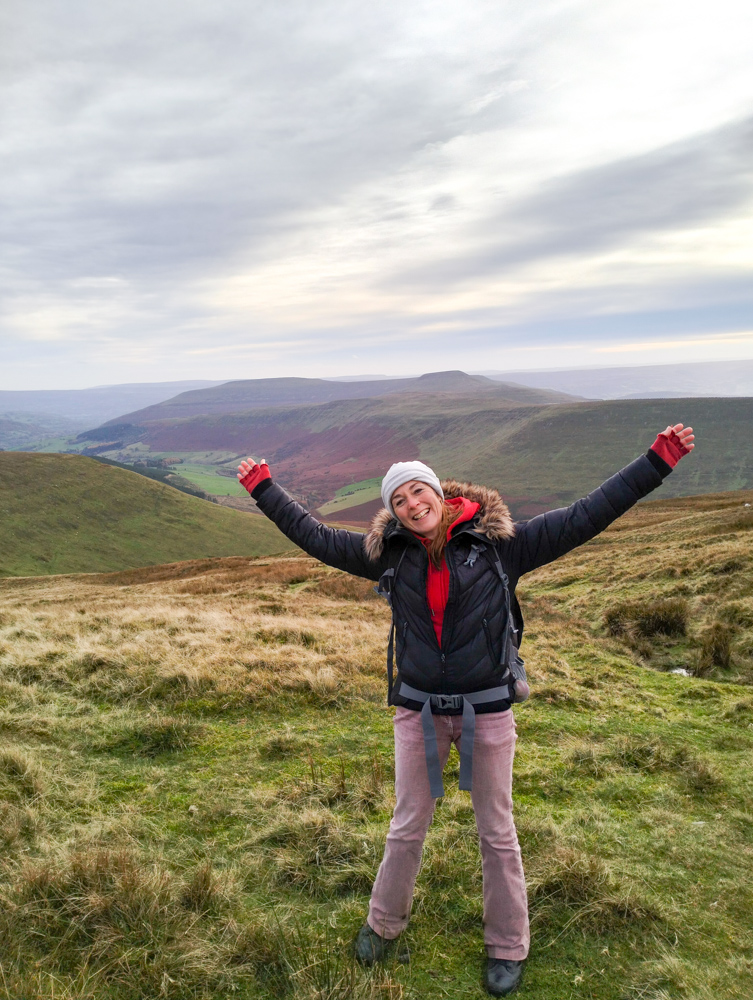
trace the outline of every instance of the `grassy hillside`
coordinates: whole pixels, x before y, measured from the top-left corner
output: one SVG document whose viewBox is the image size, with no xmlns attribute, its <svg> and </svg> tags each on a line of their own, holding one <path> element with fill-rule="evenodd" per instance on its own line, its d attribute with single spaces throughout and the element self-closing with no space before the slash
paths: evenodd
<svg viewBox="0 0 753 1000">
<path fill-rule="evenodd" d="M 753 424 L 753 399 L 714 399 L 628 400 L 578 404 L 538 410 L 524 425 L 518 428 L 496 448 L 493 440 L 464 452 L 460 442 L 453 458 L 471 479 L 486 476 L 510 498 L 525 503 L 550 499 L 568 503 L 591 489 L 651 445 L 656 432 L 677 421 L 695 427 L 697 449 L 676 468 L 661 488 L 661 496 L 668 497 L 753 488 L 753 447 L 748 430 Z M 447 463 L 446 446 L 433 447 L 428 441 L 421 453 Z"/>
<path fill-rule="evenodd" d="M 6 452 L 0 454 L 0 576 L 116 570 L 190 558 L 230 555 L 256 556 L 290 549 L 290 544 L 267 519 L 221 508 L 136 474 L 73 455 L 47 455 Z"/>
<path fill-rule="evenodd" d="M 458 760 L 454 754 L 426 846 L 407 943 L 412 962 L 368 975 L 353 966 L 347 947 L 366 913 L 369 890 L 380 860 L 392 802 L 392 719 L 384 704 L 384 658 L 389 612 L 369 586 L 301 558 L 191 562 L 109 575 L 0 581 L 0 789 L 0 996 L 9 1000 L 134 1000 L 145 997 L 263 1000 L 407 1000 L 482 997 L 481 870 L 469 796 L 457 790 Z M 740 1000 L 753 995 L 753 885 L 750 862 L 753 847 L 753 692 L 749 683 L 753 610 L 748 494 L 644 505 L 593 543 L 525 580 L 522 597 L 528 625 L 524 649 L 534 692 L 531 701 L 517 708 L 515 799 L 532 915 L 532 950 L 521 998 L 559 1000 Z M 719 622 L 734 622 L 730 667 L 704 661 L 704 632 Z M 684 600 L 685 612 L 663 608 L 669 636 L 647 618 L 646 603 Z M 698 664 L 699 677 L 669 674 L 684 642 L 683 664 Z"/>
</svg>

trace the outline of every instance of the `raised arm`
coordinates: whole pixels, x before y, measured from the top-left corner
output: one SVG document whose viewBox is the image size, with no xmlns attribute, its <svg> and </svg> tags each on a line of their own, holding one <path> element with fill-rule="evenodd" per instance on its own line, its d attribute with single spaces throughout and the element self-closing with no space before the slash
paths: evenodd
<svg viewBox="0 0 753 1000">
<path fill-rule="evenodd" d="M 669 427 L 659 435 L 647 453 L 631 463 L 587 496 L 568 507 L 551 511 L 517 525 L 515 538 L 510 542 L 509 556 L 511 567 L 518 576 L 531 571 L 557 558 L 594 537 L 646 495 L 659 486 L 681 458 L 694 448 L 692 428 L 678 424 Z"/>
<path fill-rule="evenodd" d="M 268 465 L 263 459 L 259 465 L 248 460 L 239 465 L 238 479 L 257 503 L 260 510 L 294 543 L 310 555 L 335 568 L 369 579 L 378 580 L 384 567 L 367 558 L 363 549 L 364 534 L 356 532 L 334 529 L 321 523 L 281 487 L 272 480 Z"/>
</svg>

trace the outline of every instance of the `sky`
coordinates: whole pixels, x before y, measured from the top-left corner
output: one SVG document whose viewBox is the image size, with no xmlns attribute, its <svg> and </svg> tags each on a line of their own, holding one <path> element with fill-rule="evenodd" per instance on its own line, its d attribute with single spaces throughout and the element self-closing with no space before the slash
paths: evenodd
<svg viewBox="0 0 753 1000">
<path fill-rule="evenodd" d="M 0 18 L 0 389 L 73 388 L 118 382 L 371 374 L 401 375 L 453 368 L 478 371 L 753 358 L 753 5 L 746 0 L 564 0 L 317 0 L 211 0 L 5 0 Z"/>
</svg>

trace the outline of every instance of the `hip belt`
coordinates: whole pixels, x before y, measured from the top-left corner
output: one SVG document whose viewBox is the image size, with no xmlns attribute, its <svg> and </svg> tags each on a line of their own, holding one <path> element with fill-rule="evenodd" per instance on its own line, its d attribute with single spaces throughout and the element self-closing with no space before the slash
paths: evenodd
<svg viewBox="0 0 753 1000">
<path fill-rule="evenodd" d="M 447 695 L 424 692 L 402 682 L 398 693 L 407 699 L 422 703 L 421 715 L 427 769 L 432 797 L 437 798 L 444 796 L 444 789 L 435 728 L 431 714 L 457 714 L 458 710 L 462 710 L 459 789 L 472 791 L 473 748 L 475 733 L 475 706 L 503 700 L 513 701 L 515 696 L 512 685 L 505 685 L 460 695 Z"/>
</svg>

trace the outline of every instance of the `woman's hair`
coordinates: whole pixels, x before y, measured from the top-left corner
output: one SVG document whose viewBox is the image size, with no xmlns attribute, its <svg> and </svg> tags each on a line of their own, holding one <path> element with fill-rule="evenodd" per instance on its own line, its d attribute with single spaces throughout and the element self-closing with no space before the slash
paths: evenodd
<svg viewBox="0 0 753 1000">
<path fill-rule="evenodd" d="M 435 568 L 439 569 L 441 566 L 444 550 L 447 543 L 447 533 L 449 528 L 460 515 L 463 510 L 456 505 L 452 505 L 443 499 L 442 506 L 442 513 L 439 528 L 436 537 L 428 544 L 427 549 L 429 557 Z"/>
</svg>

